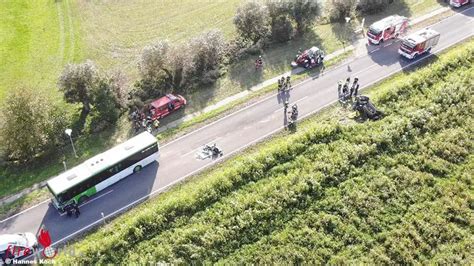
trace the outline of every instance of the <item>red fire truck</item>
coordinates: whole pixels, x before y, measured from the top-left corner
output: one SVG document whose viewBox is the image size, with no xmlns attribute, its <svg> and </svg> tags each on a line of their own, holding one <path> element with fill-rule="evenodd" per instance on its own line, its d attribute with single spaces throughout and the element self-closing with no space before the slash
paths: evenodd
<svg viewBox="0 0 474 266">
<path fill-rule="evenodd" d="M 368 30 L 367 35 L 369 43 L 378 44 L 384 41 L 389 39 L 396 38 L 401 34 L 405 32 L 408 26 L 408 19 L 405 17 L 397 15 L 392 15 L 376 22 L 371 25 Z"/>
<path fill-rule="evenodd" d="M 460 7 L 464 5 L 468 4 L 472 1 L 470 0 L 450 0 L 450 5 L 456 7 Z"/>
<path fill-rule="evenodd" d="M 401 45 L 398 51 L 399 54 L 409 59 L 412 59 L 426 52 L 430 52 L 432 48 L 438 43 L 441 34 L 431 29 L 424 29 L 409 35 L 402 40 Z"/>
</svg>

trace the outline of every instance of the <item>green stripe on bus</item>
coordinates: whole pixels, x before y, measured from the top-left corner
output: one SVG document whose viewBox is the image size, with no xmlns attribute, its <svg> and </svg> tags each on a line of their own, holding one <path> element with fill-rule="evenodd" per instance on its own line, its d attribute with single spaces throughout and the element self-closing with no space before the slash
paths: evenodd
<svg viewBox="0 0 474 266">
<path fill-rule="evenodd" d="M 96 188 L 94 185 L 93 187 L 92 187 L 85 191 L 79 194 L 73 198 L 76 203 L 78 203 L 80 198 L 83 196 L 91 197 L 92 196 L 96 194 L 97 193 Z"/>
</svg>

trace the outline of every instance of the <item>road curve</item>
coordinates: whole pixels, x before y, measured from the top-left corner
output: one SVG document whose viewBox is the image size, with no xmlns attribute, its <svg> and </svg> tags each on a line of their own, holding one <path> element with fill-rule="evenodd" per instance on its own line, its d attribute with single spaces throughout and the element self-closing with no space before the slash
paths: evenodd
<svg viewBox="0 0 474 266">
<path fill-rule="evenodd" d="M 155 163 L 145 168 L 139 173 L 128 177 L 100 193 L 81 207 L 81 216 L 77 219 L 61 216 L 47 201 L 0 222 L 0 234 L 20 232 L 37 232 L 43 224 L 50 231 L 53 242 L 57 244 L 102 222 L 102 218 L 111 216 L 155 195 L 216 162 L 209 159 L 199 160 L 195 158 L 195 153 L 203 144 L 215 142 L 223 149 L 227 157 L 282 129 L 285 123 L 283 107 L 280 97 L 274 94 L 173 141 L 161 147 L 161 156 L 159 165 Z M 341 65 L 332 70 L 304 81 L 294 88 L 289 94 L 289 104 L 298 103 L 300 118 L 307 116 L 336 101 L 337 97 L 336 82 L 349 76 L 358 77 L 362 88 L 366 87 L 397 72 L 404 70 L 429 56 L 423 56 L 414 61 L 403 60 L 397 53 L 399 42 L 393 41 L 377 47 L 367 46 L 367 53 Z M 474 7 L 470 7 L 429 27 L 441 33 L 440 41 L 432 52 L 434 54 L 474 35 Z M 349 63 L 352 71 L 347 68 Z"/>
</svg>

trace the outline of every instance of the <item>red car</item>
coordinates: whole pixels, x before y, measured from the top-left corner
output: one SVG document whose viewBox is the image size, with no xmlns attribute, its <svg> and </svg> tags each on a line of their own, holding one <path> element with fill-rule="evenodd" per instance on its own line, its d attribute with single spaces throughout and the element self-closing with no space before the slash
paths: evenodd
<svg viewBox="0 0 474 266">
<path fill-rule="evenodd" d="M 156 100 L 150 103 L 150 111 L 152 115 L 152 120 L 160 119 L 168 115 L 174 111 L 179 109 L 185 105 L 186 105 L 186 99 L 180 95 L 167 94 L 167 95 Z"/>
</svg>

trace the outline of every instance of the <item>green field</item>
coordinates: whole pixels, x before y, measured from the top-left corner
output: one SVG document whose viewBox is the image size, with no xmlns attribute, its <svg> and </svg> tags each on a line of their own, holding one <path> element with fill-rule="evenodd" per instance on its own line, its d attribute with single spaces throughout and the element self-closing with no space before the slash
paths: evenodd
<svg viewBox="0 0 474 266">
<path fill-rule="evenodd" d="M 50 0 L 26 1 L 2 0 L 0 4 L 0 103 L 5 96 L 8 90 L 20 87 L 30 87 L 34 89 L 44 89 L 57 96 L 56 82 L 64 64 L 81 59 L 81 37 L 78 33 L 78 26 L 74 3 L 70 0 L 56 1 Z"/>
<path fill-rule="evenodd" d="M 302 123 L 295 134 L 283 133 L 271 140 L 252 148 L 248 153 L 228 161 L 142 205 L 73 245 L 80 257 L 59 256 L 57 263 L 114 264 L 125 261 L 143 264 L 160 262 L 183 263 L 217 262 L 223 264 L 250 263 L 273 264 L 299 263 L 320 264 L 413 264 L 422 262 L 428 264 L 470 264 L 474 258 L 472 252 L 473 202 L 472 177 L 474 171 L 472 114 L 474 110 L 472 90 L 474 83 L 474 40 L 442 55 L 433 63 L 411 74 L 401 73 L 371 89 L 371 98 L 385 113 L 383 120 L 359 123 L 353 113 L 338 106 L 331 107 L 321 116 L 315 116 Z"/>
</svg>

